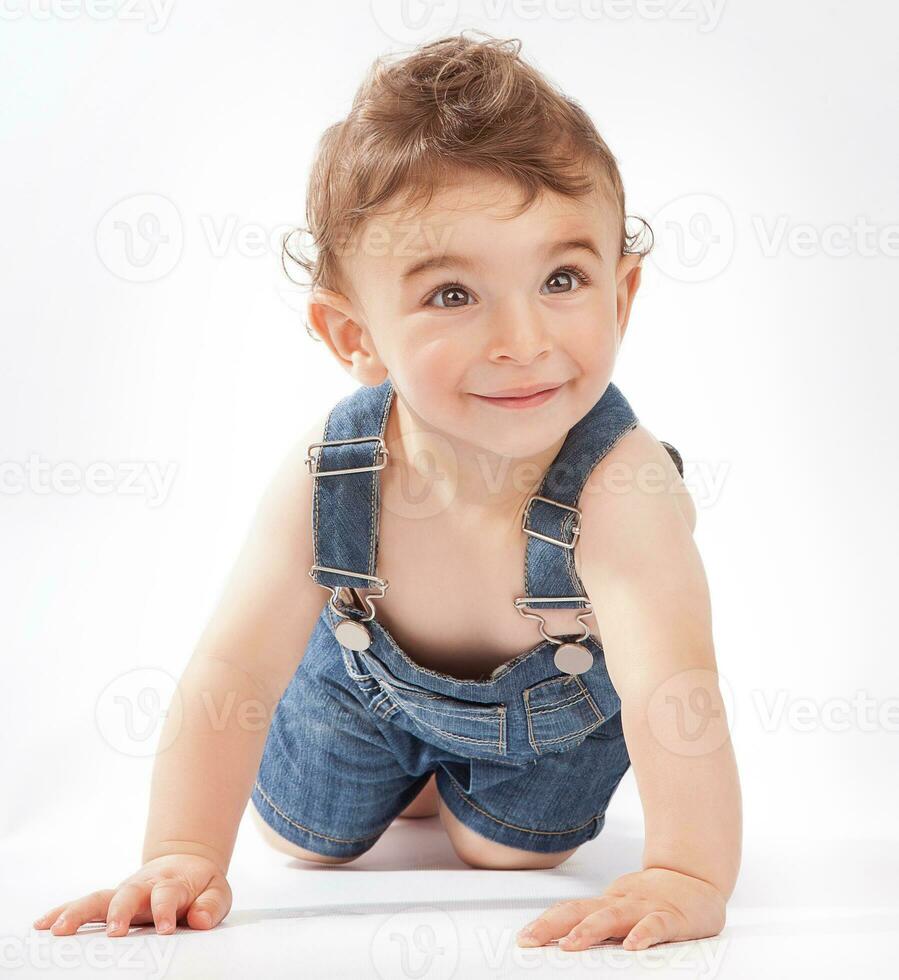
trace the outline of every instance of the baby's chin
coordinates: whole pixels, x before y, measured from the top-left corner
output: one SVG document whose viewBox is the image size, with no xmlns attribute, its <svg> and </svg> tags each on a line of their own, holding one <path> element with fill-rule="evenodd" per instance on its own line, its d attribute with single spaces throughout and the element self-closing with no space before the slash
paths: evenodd
<svg viewBox="0 0 899 980">
<path fill-rule="evenodd" d="M 465 441 L 474 448 L 501 456 L 513 458 L 531 458 L 541 456 L 553 448 L 558 449 L 576 419 L 570 421 L 568 413 L 557 410 L 541 414 L 512 410 L 503 413 L 492 410 L 499 417 L 487 418 L 476 413 L 456 420 L 451 424 L 449 435 L 453 438 Z"/>
<path fill-rule="evenodd" d="M 551 397 L 526 400 L 520 403 L 489 399 L 463 389 L 423 387 L 414 391 L 408 404 L 418 424 L 451 440 L 467 444 L 471 447 L 499 455 L 520 458 L 538 456 L 557 445 L 588 408 L 581 410 L 576 402 L 575 382 L 570 380 L 560 384 Z"/>
</svg>

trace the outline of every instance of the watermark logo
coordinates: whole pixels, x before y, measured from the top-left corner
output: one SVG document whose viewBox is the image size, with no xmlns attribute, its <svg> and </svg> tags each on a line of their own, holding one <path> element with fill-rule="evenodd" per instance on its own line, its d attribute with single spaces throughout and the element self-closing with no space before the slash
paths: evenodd
<svg viewBox="0 0 899 980">
<path fill-rule="evenodd" d="M 715 671 L 703 668 L 691 668 L 673 674 L 656 687 L 648 702 L 647 717 L 650 730 L 660 745 L 672 753 L 684 756 L 701 756 L 715 751 L 729 739 L 734 710 L 734 697 L 729 682 Z"/>
<path fill-rule="evenodd" d="M 458 932 L 452 918 L 442 909 L 426 906 L 415 906 L 392 914 L 383 921 L 373 935 L 370 947 L 370 959 L 378 975 L 385 980 L 395 980 L 400 977 L 412 980 L 449 980 L 456 975 L 459 958 Z"/>
<path fill-rule="evenodd" d="M 175 0 L 97 0 L 4 0 L 0 5 L 0 21 L 14 22 L 29 19 L 37 22 L 85 20 L 142 23 L 149 34 L 157 34 L 166 28 Z"/>
<path fill-rule="evenodd" d="M 56 494 L 70 496 L 79 494 L 144 496 L 149 507 L 161 506 L 169 495 L 179 466 L 174 461 L 163 467 L 158 461 L 96 461 L 83 465 L 68 460 L 49 462 L 33 452 L 27 461 L 8 460 L 0 461 L 0 495 L 15 496 L 26 492 L 41 495 Z"/>
<path fill-rule="evenodd" d="M 822 226 L 794 221 L 787 215 L 781 214 L 770 220 L 761 215 L 752 215 L 751 224 L 764 258 L 778 258 L 784 253 L 799 258 L 811 258 L 818 257 L 841 258 L 849 256 L 899 258 L 899 223 L 875 224 L 863 216 L 856 216 L 850 223 L 832 222 Z"/>
<path fill-rule="evenodd" d="M 248 258 L 256 258 L 280 254 L 285 236 L 293 236 L 296 231 L 294 226 L 284 223 L 271 227 L 258 223 L 242 222 L 238 215 L 230 214 L 221 219 L 216 219 L 213 215 L 204 214 L 199 216 L 199 222 L 201 233 L 211 255 L 217 259 L 233 254 Z"/>
<path fill-rule="evenodd" d="M 899 733 L 899 697 L 874 698 L 860 688 L 853 697 L 835 697 L 819 700 L 807 697 L 792 697 L 787 690 L 781 689 L 771 693 L 759 689 L 752 691 L 752 699 L 762 729 L 768 734 L 785 728 L 798 733 L 822 731 L 840 733 L 849 731 Z"/>
<path fill-rule="evenodd" d="M 138 194 L 120 200 L 103 215 L 96 229 L 96 252 L 102 263 L 112 274 L 125 281 L 136 283 L 158 281 L 170 273 L 178 263 L 183 249 L 183 228 L 180 213 L 172 201 L 160 194 Z"/>
<path fill-rule="evenodd" d="M 730 262 L 735 250 L 735 223 L 731 211 L 721 199 L 713 195 L 696 193 L 682 196 L 667 203 L 655 213 L 651 222 L 657 245 L 648 256 L 662 273 L 680 282 L 693 283 L 708 281 L 723 272 Z"/>
<path fill-rule="evenodd" d="M 680 23 L 696 23 L 698 33 L 708 33 L 718 28 L 726 0 L 483 0 L 483 16 L 492 22 L 509 17 L 531 22 L 541 19 L 556 21 L 570 21 L 577 19 L 593 23 L 601 21 L 611 23 L 638 20 L 654 22 L 665 21 Z"/>
<path fill-rule="evenodd" d="M 25 934 L 8 934 L 0 936 L 0 970 L 9 971 L 10 976 L 26 976 L 103 975 L 103 970 L 108 975 L 139 977 L 143 980 L 161 980 L 169 975 L 175 956 L 183 939 L 177 935 L 164 936 L 163 941 L 152 935 L 136 935 L 108 938 L 101 932 L 102 924 L 97 924 L 94 930 L 87 924 L 74 936 L 55 936 L 44 930 L 33 930 Z"/>
<path fill-rule="evenodd" d="M 392 471 L 395 491 L 384 496 L 384 509 L 405 519 L 427 519 L 443 512 L 451 503 L 455 495 L 458 483 L 457 457 L 450 442 L 441 434 L 431 431 L 416 431 L 399 437 L 391 451 L 390 466 Z"/>
<path fill-rule="evenodd" d="M 683 478 L 675 471 L 652 461 L 635 467 L 623 462 L 613 462 L 598 470 L 590 458 L 572 465 L 556 462 L 546 470 L 531 460 L 483 452 L 474 455 L 479 485 L 488 500 L 508 495 L 520 498 L 522 503 L 536 492 L 555 500 L 573 486 L 581 486 L 580 503 L 597 494 L 673 494 L 689 496 L 699 508 L 713 507 L 721 497 L 730 468 L 729 460 L 717 463 L 692 460 L 685 464 Z M 444 512 L 456 498 L 459 485 L 459 461 L 455 449 L 448 439 L 435 431 L 417 430 L 399 435 L 388 462 L 391 481 L 384 489 L 383 506 L 386 511 L 409 520 L 426 519 Z M 585 470 L 590 473 L 586 481 L 583 475 Z"/>
<path fill-rule="evenodd" d="M 161 668 L 137 668 L 122 673 L 108 684 L 99 695 L 95 707 L 95 721 L 97 729 L 108 745 L 116 751 L 132 757 L 149 757 L 170 747 L 180 731 L 183 715 L 181 696 L 176 678 Z M 170 716 L 174 719 L 162 738 L 163 727 Z"/>
</svg>

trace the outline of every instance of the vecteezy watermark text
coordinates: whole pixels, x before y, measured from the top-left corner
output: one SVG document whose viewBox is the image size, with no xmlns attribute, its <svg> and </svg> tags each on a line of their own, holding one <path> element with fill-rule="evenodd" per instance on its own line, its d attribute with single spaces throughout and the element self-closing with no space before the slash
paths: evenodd
<svg viewBox="0 0 899 980">
<path fill-rule="evenodd" d="M 0 0 L 0 20 L 10 22 L 20 21 L 26 19 L 39 22 L 52 21 L 71 21 L 81 19 L 97 21 L 111 21 L 142 23 L 150 34 L 158 33 L 166 27 L 174 5 L 174 0 Z"/>
<path fill-rule="evenodd" d="M 48 461 L 33 453 L 27 461 L 13 460 L 0 460 L 0 495 L 11 496 L 27 493 L 43 495 L 56 494 L 68 496 L 80 494 L 144 496 L 149 507 L 162 506 L 171 489 L 179 465 L 171 460 L 164 466 L 155 460 L 96 461 L 83 465 L 70 461 Z"/>
</svg>

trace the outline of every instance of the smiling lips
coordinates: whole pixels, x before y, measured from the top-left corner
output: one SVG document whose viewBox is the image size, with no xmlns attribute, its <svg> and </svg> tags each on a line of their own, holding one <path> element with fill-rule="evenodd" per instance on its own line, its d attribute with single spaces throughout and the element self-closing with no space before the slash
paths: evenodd
<svg viewBox="0 0 899 980">
<path fill-rule="evenodd" d="M 564 382 L 550 386 L 544 385 L 534 385 L 517 389 L 510 389 L 492 396 L 475 394 L 475 396 L 486 403 L 500 407 L 518 409 L 534 407 L 549 401 L 560 390 Z"/>
</svg>

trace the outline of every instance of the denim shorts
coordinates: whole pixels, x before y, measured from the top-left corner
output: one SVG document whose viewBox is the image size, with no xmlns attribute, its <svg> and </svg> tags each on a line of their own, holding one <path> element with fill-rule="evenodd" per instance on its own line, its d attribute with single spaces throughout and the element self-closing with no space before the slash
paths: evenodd
<svg viewBox="0 0 899 980">
<path fill-rule="evenodd" d="M 380 516 L 380 473 L 390 457 L 384 438 L 394 390 L 389 378 L 378 387 L 362 387 L 331 408 L 322 442 L 310 445 L 307 463 L 316 482 L 311 504 L 315 563 L 308 574 L 332 593 L 312 631 L 308 648 L 275 711 L 251 797 L 261 816 L 280 836 L 315 853 L 349 858 L 364 853 L 410 803 L 434 772 L 440 797 L 461 822 L 485 839 L 532 852 L 564 852 L 594 838 L 602 831 L 607 805 L 630 763 L 621 726 L 621 705 L 607 671 L 602 647 L 583 622 L 584 632 L 549 638 L 542 625 L 546 623 L 532 608 L 593 608 L 575 570 L 573 550 L 580 529 L 578 501 L 590 472 L 622 436 L 638 425 L 636 415 L 619 389 L 611 383 L 592 409 L 572 427 L 536 493 L 526 503 L 521 531 L 528 535 L 519 612 L 541 623 L 537 645 L 499 666 L 485 679 L 462 679 L 418 665 L 377 620 L 370 601 L 364 609 L 336 605 L 341 589 L 378 588 L 383 595 L 388 583 L 376 575 Z M 335 630 L 347 619 L 360 619 L 362 644 Z M 564 656 L 563 644 L 573 644 L 574 661 Z M 677 451 L 665 444 L 682 473 Z"/>
<path fill-rule="evenodd" d="M 251 798 L 264 820 L 282 837 L 315 853 L 344 857 L 356 856 L 368 851 L 435 772 L 437 790 L 451 812 L 464 824 L 488 840 L 530 851 L 557 853 L 596 838 L 604 825 L 606 806 L 630 763 L 620 723 L 620 704 L 606 672 L 601 649 L 593 641 L 594 666 L 585 674 L 560 675 L 553 661 L 553 645 L 545 642 L 499 667 L 488 680 L 466 681 L 426 669 L 409 660 L 382 627 L 375 625 L 375 643 L 364 653 L 342 647 L 332 633 L 337 618 L 328 603 L 316 623 L 307 651 L 276 709 Z"/>
</svg>

